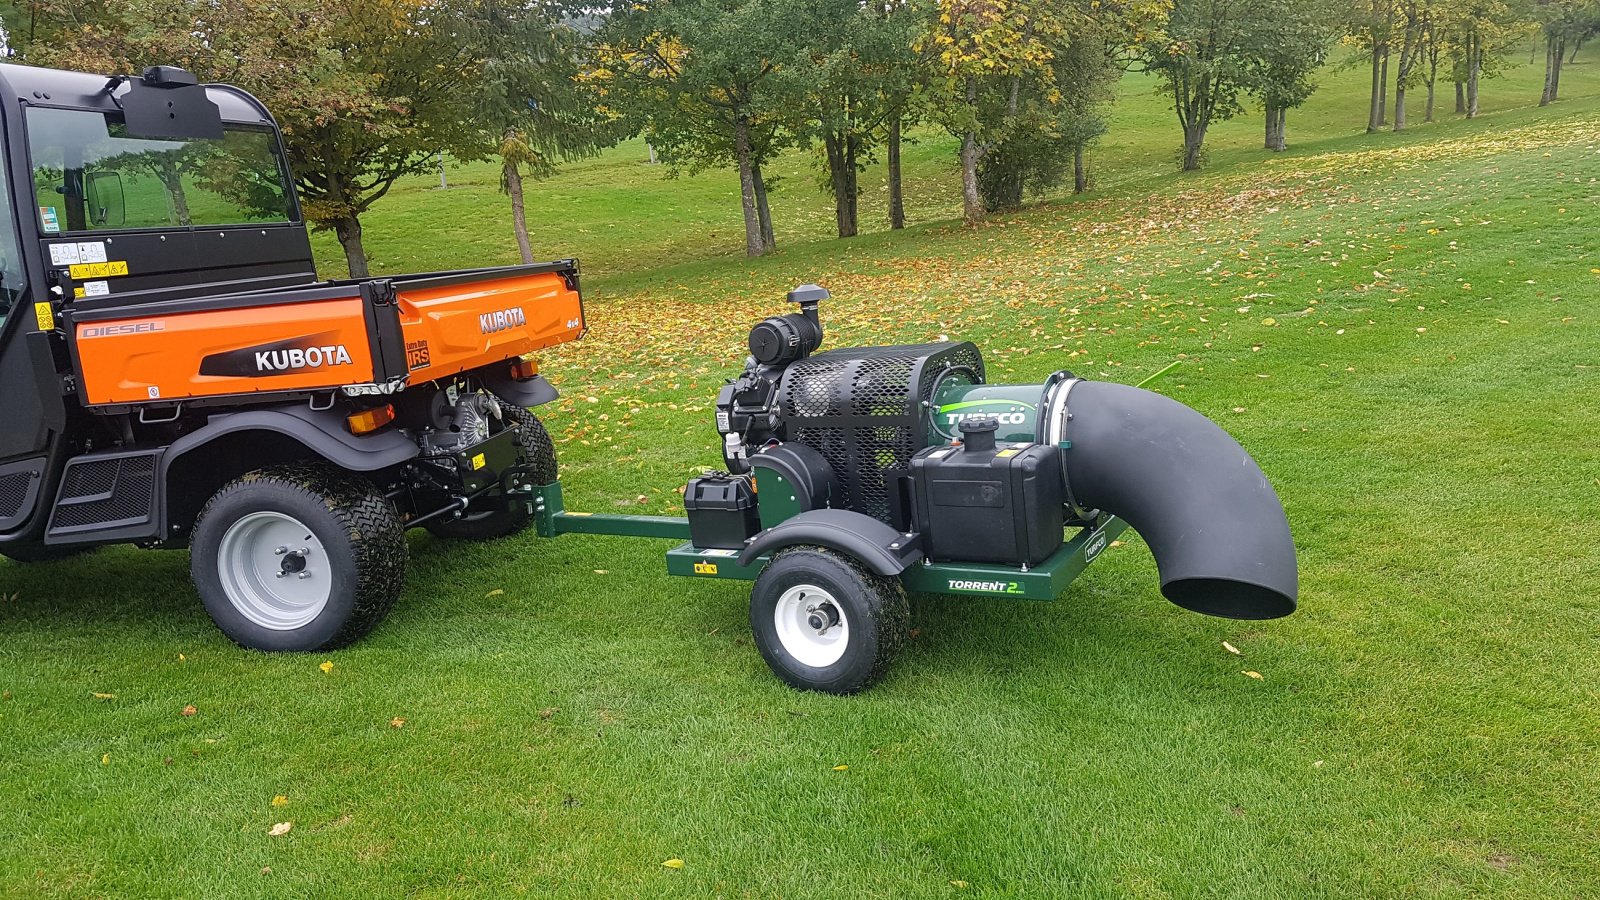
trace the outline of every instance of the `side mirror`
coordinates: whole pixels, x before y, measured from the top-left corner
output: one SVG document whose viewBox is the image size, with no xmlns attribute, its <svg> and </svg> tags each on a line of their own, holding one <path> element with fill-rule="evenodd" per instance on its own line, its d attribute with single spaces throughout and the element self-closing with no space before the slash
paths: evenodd
<svg viewBox="0 0 1600 900">
<path fill-rule="evenodd" d="M 85 200 L 90 221 L 97 228 L 121 228 L 126 222 L 126 207 L 124 191 L 120 174 L 116 172 L 89 172 L 85 178 Z"/>
</svg>

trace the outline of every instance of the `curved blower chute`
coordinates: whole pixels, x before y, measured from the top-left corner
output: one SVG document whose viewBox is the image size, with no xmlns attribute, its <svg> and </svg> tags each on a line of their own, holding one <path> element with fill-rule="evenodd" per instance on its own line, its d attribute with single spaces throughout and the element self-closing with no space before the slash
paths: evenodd
<svg viewBox="0 0 1600 900">
<path fill-rule="evenodd" d="M 789 294 L 803 313 L 763 321 L 751 335 L 752 355 L 740 377 L 723 388 L 716 406 L 726 462 L 733 471 L 748 471 L 750 455 L 777 442 L 799 442 L 817 451 L 836 476 L 839 492 L 831 503 L 905 528 L 905 491 L 898 489 L 919 450 L 959 440 L 962 421 L 992 419 L 999 441 L 1057 446 L 1067 521 L 1085 526 L 1104 513 L 1122 518 L 1145 539 L 1158 565 L 1163 594 L 1176 605 L 1201 613 L 1239 619 L 1268 619 L 1292 614 L 1299 598 L 1295 550 L 1281 502 L 1256 463 L 1232 437 L 1200 413 L 1163 395 L 1116 383 L 1087 381 L 1061 371 L 1035 386 L 987 384 L 980 352 L 969 342 L 840 349 L 815 354 L 823 334 L 816 307 L 827 291 L 808 284 Z"/>
</svg>

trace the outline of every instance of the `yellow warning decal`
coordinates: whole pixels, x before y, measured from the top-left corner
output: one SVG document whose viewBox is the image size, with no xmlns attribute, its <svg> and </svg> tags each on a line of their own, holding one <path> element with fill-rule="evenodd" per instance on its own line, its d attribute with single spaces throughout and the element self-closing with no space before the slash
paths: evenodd
<svg viewBox="0 0 1600 900">
<path fill-rule="evenodd" d="M 996 458 L 1008 458 L 1014 456 L 1019 452 L 1018 449 L 1012 448 L 1003 450 L 996 454 Z"/>
<path fill-rule="evenodd" d="M 97 279 L 119 276 L 125 276 L 129 274 L 129 269 L 126 261 L 108 261 L 110 262 L 76 264 L 69 266 L 69 274 L 74 280 Z"/>
<path fill-rule="evenodd" d="M 484 454 L 480 453 L 473 456 L 471 462 L 474 471 L 482 469 L 486 466 L 486 459 Z"/>
<path fill-rule="evenodd" d="M 696 562 L 694 565 L 694 573 L 704 575 L 714 575 L 718 574 L 718 567 L 716 564 L 707 562 Z"/>
<path fill-rule="evenodd" d="M 74 299 L 83 299 L 86 295 L 86 289 L 82 287 L 74 287 Z"/>
<path fill-rule="evenodd" d="M 35 304 L 35 309 L 37 326 L 40 331 L 49 331 L 54 330 L 55 326 L 53 311 L 51 304 L 47 302 L 40 302 Z"/>
</svg>

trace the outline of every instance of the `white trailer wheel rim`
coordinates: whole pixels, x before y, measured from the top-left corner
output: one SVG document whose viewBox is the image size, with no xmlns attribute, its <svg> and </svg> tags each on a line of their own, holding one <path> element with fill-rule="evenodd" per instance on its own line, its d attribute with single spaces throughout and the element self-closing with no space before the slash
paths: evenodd
<svg viewBox="0 0 1600 900">
<path fill-rule="evenodd" d="M 791 587 L 780 596 L 774 610 L 774 622 L 778 639 L 785 650 L 798 662 L 811 668 L 822 668 L 835 664 L 844 654 L 850 641 L 850 626 L 845 610 L 831 593 L 815 585 L 804 584 Z M 837 622 L 819 633 L 810 620 L 825 604 L 837 612 Z"/>
<path fill-rule="evenodd" d="M 260 511 L 242 517 L 227 529 L 219 545 L 217 564 L 222 588 L 232 606 L 250 622 L 273 631 L 287 631 L 305 626 L 324 612 L 332 592 L 332 571 L 325 549 L 310 529 L 294 517 L 275 511 Z"/>
</svg>

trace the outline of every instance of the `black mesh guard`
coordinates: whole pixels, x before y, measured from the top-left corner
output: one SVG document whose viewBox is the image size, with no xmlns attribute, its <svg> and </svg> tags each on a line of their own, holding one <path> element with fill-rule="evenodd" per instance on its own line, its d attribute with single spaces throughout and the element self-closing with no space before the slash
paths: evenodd
<svg viewBox="0 0 1600 900">
<path fill-rule="evenodd" d="M 817 449 L 835 470 L 847 508 L 887 522 L 890 518 L 889 494 L 884 475 L 887 470 L 908 468 L 913 454 L 929 444 L 928 415 L 923 405 L 940 374 L 955 366 L 969 369 L 976 383 L 984 382 L 984 367 L 979 349 L 969 341 L 928 344 L 833 349 L 796 362 L 785 369 L 778 396 L 785 437 Z"/>
</svg>

